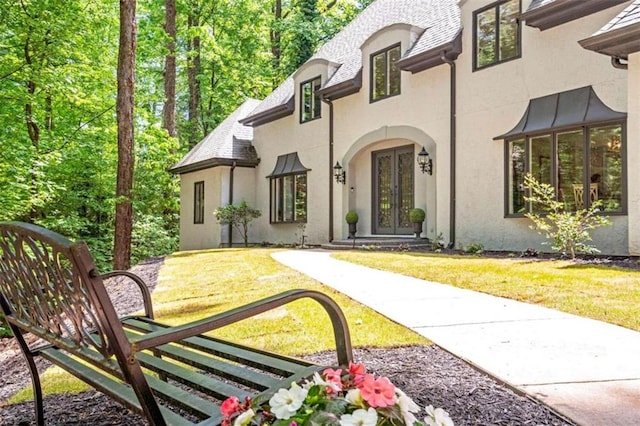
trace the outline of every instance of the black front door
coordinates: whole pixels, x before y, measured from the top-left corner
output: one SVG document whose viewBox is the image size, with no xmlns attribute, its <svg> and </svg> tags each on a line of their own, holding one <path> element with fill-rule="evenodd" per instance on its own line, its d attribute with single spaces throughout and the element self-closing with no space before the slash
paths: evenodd
<svg viewBox="0 0 640 426">
<path fill-rule="evenodd" d="M 409 218 L 409 212 L 414 206 L 414 149 L 412 145 L 372 152 L 373 170 L 373 234 L 403 235 L 412 233 L 412 225 Z"/>
</svg>

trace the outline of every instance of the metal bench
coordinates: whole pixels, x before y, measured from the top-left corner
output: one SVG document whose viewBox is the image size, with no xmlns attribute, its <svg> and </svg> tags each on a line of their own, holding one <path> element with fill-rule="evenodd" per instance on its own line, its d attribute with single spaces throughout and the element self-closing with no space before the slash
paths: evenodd
<svg viewBox="0 0 640 426">
<path fill-rule="evenodd" d="M 325 367 L 302 360 L 249 347 L 202 334 L 303 298 L 310 298 L 320 303 L 327 313 L 333 326 L 338 365 L 346 365 L 353 359 L 349 331 L 342 311 L 332 299 L 322 293 L 308 290 L 291 290 L 197 321 L 179 326 L 166 326 L 154 320 L 150 294 L 142 279 L 125 270 L 100 275 L 84 242 L 73 242 L 55 233 L 34 225 L 15 222 L 0 223 L 0 302 L 6 319 L 26 358 L 32 377 L 37 424 L 45 424 L 41 387 L 34 357 L 41 356 L 143 416 L 153 425 L 219 424 L 222 420 L 219 411 L 221 401 L 233 395 L 242 399 L 247 396 L 259 401 L 267 399 L 280 388 L 288 388 L 292 382 L 309 376 Z M 119 317 L 105 288 L 103 280 L 117 275 L 126 275 L 139 286 L 145 309 L 144 315 Z M 31 333 L 39 338 L 39 344 L 28 344 L 25 333 Z"/>
</svg>

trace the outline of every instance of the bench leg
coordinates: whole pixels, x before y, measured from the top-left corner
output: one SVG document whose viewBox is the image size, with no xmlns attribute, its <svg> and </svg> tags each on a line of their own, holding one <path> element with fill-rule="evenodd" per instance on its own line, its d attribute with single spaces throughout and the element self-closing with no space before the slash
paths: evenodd
<svg viewBox="0 0 640 426">
<path fill-rule="evenodd" d="M 16 327 L 12 327 L 13 332 L 20 346 L 30 371 L 32 386 L 34 394 L 36 424 L 39 426 L 43 426 L 44 422 L 43 401 L 41 385 L 37 368 L 34 357 L 38 354 L 31 351 L 22 334 Z"/>
</svg>

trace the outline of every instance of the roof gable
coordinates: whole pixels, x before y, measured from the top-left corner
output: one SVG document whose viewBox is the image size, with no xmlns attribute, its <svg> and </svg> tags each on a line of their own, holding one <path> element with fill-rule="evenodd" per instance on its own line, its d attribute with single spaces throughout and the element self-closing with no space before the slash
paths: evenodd
<svg viewBox="0 0 640 426">
<path fill-rule="evenodd" d="M 323 95 L 331 99 L 357 92 L 361 86 L 362 54 L 360 47 L 374 34 L 384 28 L 398 24 L 404 24 L 420 29 L 422 33 L 403 55 L 403 60 L 409 61 L 432 51 L 437 51 L 439 59 L 443 50 L 450 50 L 461 31 L 460 11 L 457 5 L 457 0 L 377 0 L 372 3 L 359 15 L 331 40 L 319 48 L 309 61 L 322 59 L 332 64 L 338 64 L 337 70 L 329 76 L 322 88 Z M 293 113 L 294 80 L 291 75 L 287 80 L 265 99 L 242 123 L 250 125 L 259 125 Z M 428 66 L 434 66 L 445 62 L 439 60 L 430 62 Z"/>
</svg>

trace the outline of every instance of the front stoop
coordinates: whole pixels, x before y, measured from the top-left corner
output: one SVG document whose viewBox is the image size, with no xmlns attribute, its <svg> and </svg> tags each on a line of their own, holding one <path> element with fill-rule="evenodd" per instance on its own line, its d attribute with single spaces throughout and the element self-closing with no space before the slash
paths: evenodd
<svg viewBox="0 0 640 426">
<path fill-rule="evenodd" d="M 431 246 L 431 242 L 427 238 L 403 237 L 357 237 L 354 239 L 344 239 L 334 240 L 330 243 L 322 244 L 320 248 L 328 250 L 348 250 L 352 249 L 367 250 L 376 250 L 380 249 L 391 250 L 409 250 L 419 248 L 426 248 Z"/>
</svg>

